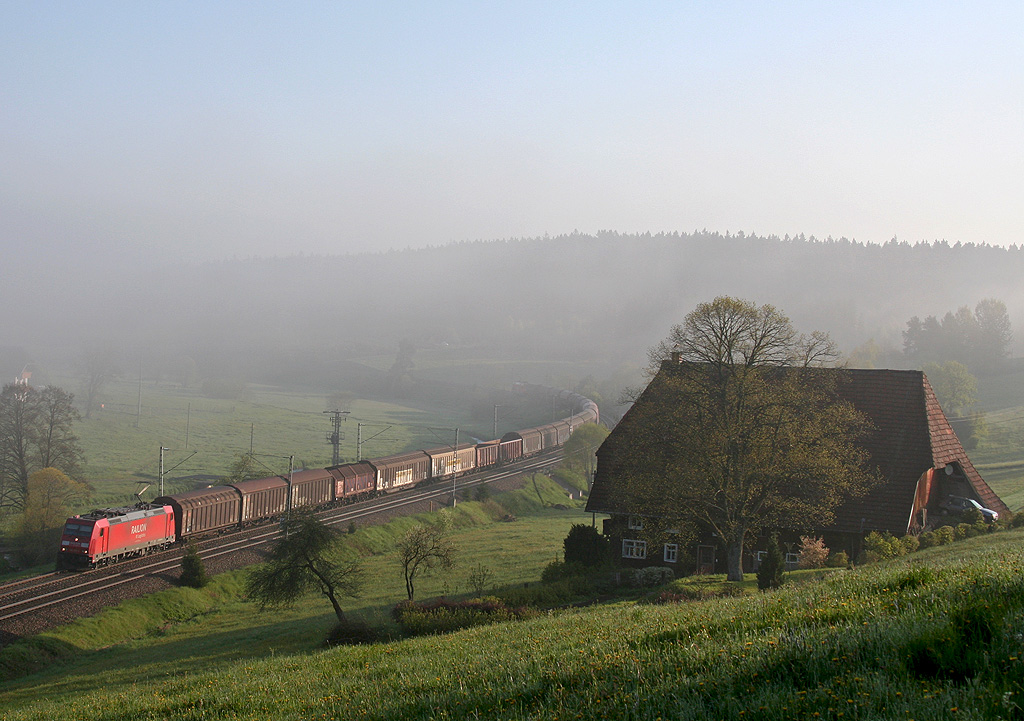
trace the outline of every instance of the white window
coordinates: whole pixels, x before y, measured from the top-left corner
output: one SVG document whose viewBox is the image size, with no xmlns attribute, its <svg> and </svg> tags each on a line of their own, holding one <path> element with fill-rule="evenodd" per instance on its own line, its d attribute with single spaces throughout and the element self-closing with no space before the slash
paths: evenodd
<svg viewBox="0 0 1024 721">
<path fill-rule="evenodd" d="M 643 530 L 643 520 L 640 516 L 630 515 L 628 518 L 628 528 L 631 530 Z"/>
<path fill-rule="evenodd" d="M 664 544 L 664 561 L 668 563 L 676 563 L 678 559 L 678 544 Z"/>
<path fill-rule="evenodd" d="M 787 570 L 793 570 L 797 568 L 799 564 L 799 553 L 788 552 L 785 556 L 785 565 Z"/>
<path fill-rule="evenodd" d="M 641 559 L 646 559 L 646 541 L 641 540 L 623 539 L 622 544 L 622 558 Z"/>
</svg>

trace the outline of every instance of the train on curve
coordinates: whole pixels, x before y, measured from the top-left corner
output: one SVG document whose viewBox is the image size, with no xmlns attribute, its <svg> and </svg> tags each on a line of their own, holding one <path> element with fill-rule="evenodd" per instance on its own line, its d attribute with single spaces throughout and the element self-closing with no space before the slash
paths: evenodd
<svg viewBox="0 0 1024 721">
<path fill-rule="evenodd" d="M 56 564 L 59 569 L 83 569 L 153 552 L 196 537 L 262 522 L 282 516 L 288 509 L 289 488 L 292 508 L 306 507 L 317 508 L 346 503 L 423 484 L 430 481 L 511 462 L 562 445 L 579 426 L 600 421 L 596 403 L 576 393 L 527 384 L 515 384 L 516 392 L 549 398 L 555 406 L 568 409 L 570 416 L 549 424 L 512 432 L 492 441 L 407 452 L 395 455 L 318 469 L 294 471 L 291 475 L 254 479 L 158 497 L 154 501 L 127 508 L 105 508 L 69 518 L 64 527 Z"/>
</svg>

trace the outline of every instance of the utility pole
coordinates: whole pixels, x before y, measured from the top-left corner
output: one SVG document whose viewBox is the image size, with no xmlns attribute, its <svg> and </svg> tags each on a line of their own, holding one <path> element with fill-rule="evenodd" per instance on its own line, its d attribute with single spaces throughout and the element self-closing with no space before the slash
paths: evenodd
<svg viewBox="0 0 1024 721">
<path fill-rule="evenodd" d="M 459 429 L 455 428 L 455 441 L 453 457 L 452 470 L 453 494 L 452 504 L 453 508 L 457 505 L 456 490 L 456 483 L 458 463 Z"/>
<path fill-rule="evenodd" d="M 140 358 L 139 365 L 139 374 L 138 395 L 137 414 L 135 424 L 137 430 L 140 426 L 142 403 L 142 361 Z"/>
<path fill-rule="evenodd" d="M 159 450 L 159 476 L 160 496 L 164 496 L 164 452 L 170 449 L 161 446 Z"/>
<path fill-rule="evenodd" d="M 287 483 L 287 493 L 285 531 L 286 538 L 288 537 L 289 531 L 288 526 L 291 520 L 293 479 L 294 463 L 294 455 L 289 455 L 289 469 Z"/>
<path fill-rule="evenodd" d="M 502 406 L 496 403 L 494 406 L 493 422 L 493 426 L 492 439 L 497 439 L 497 430 L 498 408 Z"/>
<path fill-rule="evenodd" d="M 327 442 L 331 444 L 333 448 L 332 459 L 332 465 L 339 465 L 341 461 L 340 456 L 340 447 L 341 441 L 345 438 L 344 434 L 341 430 L 341 423 L 343 419 L 347 421 L 347 417 L 350 411 L 333 410 L 322 413 L 332 415 L 332 425 L 333 429 L 331 433 L 327 434 Z"/>
</svg>

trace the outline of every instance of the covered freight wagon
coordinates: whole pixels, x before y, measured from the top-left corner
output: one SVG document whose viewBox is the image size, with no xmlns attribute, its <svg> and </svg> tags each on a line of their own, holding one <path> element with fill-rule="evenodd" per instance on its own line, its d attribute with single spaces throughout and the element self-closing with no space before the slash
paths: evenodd
<svg viewBox="0 0 1024 721">
<path fill-rule="evenodd" d="M 423 451 L 414 451 L 369 461 L 377 471 L 376 480 L 378 492 L 388 492 L 400 488 L 412 486 L 430 478 L 431 458 Z"/>
<path fill-rule="evenodd" d="M 367 462 L 358 462 L 334 466 L 327 469 L 334 479 L 334 497 L 336 501 L 349 500 L 367 494 L 373 493 L 376 487 L 376 470 L 373 465 Z"/>
<path fill-rule="evenodd" d="M 476 468 L 483 468 L 495 465 L 499 462 L 500 441 L 495 440 L 476 444 Z"/>
<path fill-rule="evenodd" d="M 181 540 L 195 534 L 201 534 L 237 525 L 240 520 L 241 497 L 237 489 L 229 486 L 216 486 L 157 498 L 153 503 L 169 505 L 174 511 L 176 537 Z"/>
<path fill-rule="evenodd" d="M 429 450 L 424 452 L 431 458 L 431 478 L 442 478 L 454 474 L 458 475 L 474 470 L 476 463 L 476 447 L 471 444 L 464 444 L 459 446 L 457 451 L 449 447 Z"/>
<path fill-rule="evenodd" d="M 335 479 L 328 469 L 313 469 L 309 470 L 294 471 L 291 475 L 292 499 L 292 508 L 303 507 L 319 507 L 331 503 L 334 499 L 334 491 Z"/>
<path fill-rule="evenodd" d="M 242 501 L 240 522 L 244 524 L 282 515 L 288 510 L 288 485 L 286 480 L 279 476 L 247 480 L 229 484 L 240 493 Z"/>
</svg>

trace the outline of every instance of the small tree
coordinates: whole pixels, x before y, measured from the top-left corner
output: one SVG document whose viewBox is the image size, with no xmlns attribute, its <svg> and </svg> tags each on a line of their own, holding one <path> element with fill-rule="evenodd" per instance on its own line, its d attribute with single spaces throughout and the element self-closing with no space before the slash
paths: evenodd
<svg viewBox="0 0 1024 721">
<path fill-rule="evenodd" d="M 47 466 L 29 475 L 25 505 L 17 526 L 18 547 L 23 559 L 28 564 L 40 563 L 56 554 L 63 526 L 70 513 L 70 509 L 88 498 L 91 489 L 85 484 L 74 480 L 58 469 Z"/>
<path fill-rule="evenodd" d="M 487 585 L 492 582 L 494 574 L 488 567 L 478 562 L 476 566 L 471 572 L 467 580 L 476 595 L 479 596 L 483 595 Z"/>
<path fill-rule="evenodd" d="M 419 525 L 409 530 L 397 544 L 397 548 L 404 575 L 408 600 L 413 600 L 415 592 L 415 578 L 421 572 L 428 571 L 438 566 L 448 569 L 453 566 L 455 549 L 449 537 L 449 524 L 446 516 L 442 515 L 442 521 L 433 525 Z"/>
<path fill-rule="evenodd" d="M 785 565 L 785 561 L 780 547 L 777 538 L 773 536 L 768 545 L 766 557 L 762 560 L 757 573 L 758 588 L 763 591 L 776 588 L 782 585 Z"/>
<path fill-rule="evenodd" d="M 228 474 L 224 479 L 225 482 L 235 482 L 250 479 L 263 477 L 267 475 L 267 470 L 259 464 L 250 453 L 237 455 L 231 466 Z"/>
<path fill-rule="evenodd" d="M 179 579 L 179 585 L 197 588 L 203 588 L 208 582 L 208 578 L 206 573 L 205 566 L 194 543 L 190 540 L 185 549 L 181 564 L 182 570 Z"/>
<path fill-rule="evenodd" d="M 798 567 L 807 569 L 824 567 L 829 557 L 829 550 L 825 545 L 823 539 L 819 537 L 801 536 L 800 541 Z"/>
<path fill-rule="evenodd" d="M 344 624 L 346 619 L 340 604 L 340 596 L 358 597 L 363 585 L 363 572 L 358 560 L 342 559 L 339 554 L 339 532 L 321 522 L 307 509 L 295 513 L 286 521 L 288 534 L 277 541 L 269 552 L 268 562 L 254 568 L 247 577 L 246 588 L 249 597 L 259 602 L 262 608 L 290 605 L 311 591 L 317 591 L 330 601 L 340 624 Z"/>
<path fill-rule="evenodd" d="M 602 565 L 608 558 L 608 541 L 594 527 L 583 524 L 574 524 L 563 542 L 564 548 L 564 559 L 567 564 L 575 563 L 588 567 L 596 567 Z"/>
</svg>

